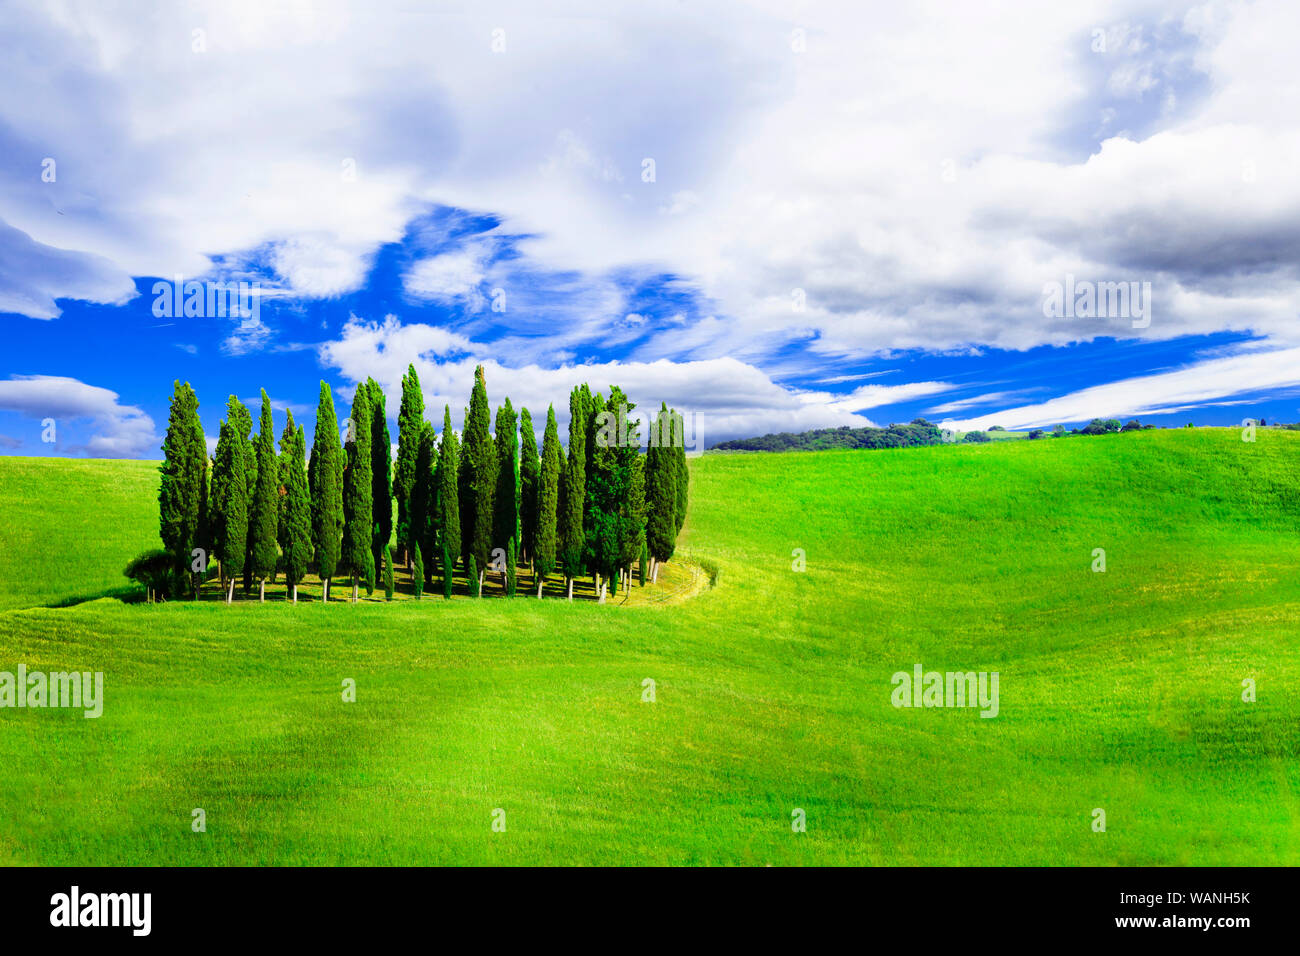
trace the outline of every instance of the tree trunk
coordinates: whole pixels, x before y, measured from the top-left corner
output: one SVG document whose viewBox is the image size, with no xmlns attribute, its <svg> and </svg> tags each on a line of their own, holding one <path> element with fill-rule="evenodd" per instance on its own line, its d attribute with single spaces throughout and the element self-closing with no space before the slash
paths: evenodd
<svg viewBox="0 0 1300 956">
<path fill-rule="evenodd" d="M 236 582 L 236 580 L 233 576 L 229 579 L 228 586 L 228 590 L 226 596 L 226 602 L 229 606 L 233 601 L 233 594 Z"/>
<path fill-rule="evenodd" d="M 265 603 L 265 586 L 266 580 L 263 578 L 259 580 L 259 603 Z"/>
<path fill-rule="evenodd" d="M 573 596 L 573 578 L 568 576 L 567 581 L 567 599 L 572 602 Z"/>
<path fill-rule="evenodd" d="M 539 575 L 534 575 L 537 581 L 537 595 L 538 599 L 541 599 L 544 585 L 544 579 Z"/>
<path fill-rule="evenodd" d="M 292 600 L 293 604 L 297 605 L 297 586 L 295 583 L 292 587 Z"/>
<path fill-rule="evenodd" d="M 357 603 L 359 595 L 358 594 L 358 582 L 357 577 L 353 574 L 352 583 L 352 603 Z"/>
<path fill-rule="evenodd" d="M 486 569 L 478 571 L 478 596 L 481 597 L 483 585 L 485 578 Z"/>
<path fill-rule="evenodd" d="M 328 593 L 329 591 L 329 579 L 323 579 L 322 582 L 323 593 L 322 602 L 327 603 L 329 599 Z"/>
<path fill-rule="evenodd" d="M 607 582 L 598 590 L 598 604 L 606 604 Z"/>
</svg>

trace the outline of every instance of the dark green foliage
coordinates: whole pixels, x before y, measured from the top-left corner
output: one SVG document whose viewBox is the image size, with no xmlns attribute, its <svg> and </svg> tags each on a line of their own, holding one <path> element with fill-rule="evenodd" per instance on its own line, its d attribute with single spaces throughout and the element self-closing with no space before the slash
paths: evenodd
<svg viewBox="0 0 1300 956">
<path fill-rule="evenodd" d="M 391 481 L 392 457 L 391 441 L 386 416 L 386 403 L 385 396 L 379 384 L 372 379 L 368 379 L 366 385 L 369 392 L 369 405 L 372 417 L 371 434 L 372 518 L 374 524 L 372 542 L 373 567 L 382 570 L 382 549 L 391 539 L 393 528 L 392 485 Z"/>
<path fill-rule="evenodd" d="M 252 518 L 253 510 L 253 499 L 256 487 L 258 469 L 256 451 L 251 436 L 253 425 L 252 415 L 248 408 L 235 396 L 231 396 L 227 406 L 228 420 L 237 436 L 238 446 L 243 457 L 247 499 L 247 515 L 245 549 L 245 555 L 243 565 L 243 587 L 246 592 L 250 589 L 253 577 L 253 563 L 252 556 L 254 529 Z"/>
<path fill-rule="evenodd" d="M 496 485 L 494 493 L 494 506 L 493 547 L 505 547 L 510 540 L 518 540 L 520 520 L 519 496 L 520 488 L 520 470 L 518 444 L 518 424 L 517 417 L 508 396 L 503 406 L 499 407 L 496 417 L 494 447 L 496 454 Z"/>
<path fill-rule="evenodd" d="M 515 597 L 517 588 L 517 558 L 515 541 L 512 537 L 507 545 L 506 591 L 506 597 Z"/>
<path fill-rule="evenodd" d="M 964 434 L 962 441 L 965 443 L 984 443 L 992 441 L 988 434 L 982 431 L 972 431 Z"/>
<path fill-rule="evenodd" d="M 392 554 L 391 553 L 391 545 L 385 544 L 382 551 L 383 571 L 383 583 L 386 601 L 391 601 L 394 593 L 394 580 Z"/>
<path fill-rule="evenodd" d="M 487 568 L 493 544 L 494 520 L 494 503 L 498 474 L 498 465 L 490 432 L 490 414 L 483 370 L 479 365 L 475 372 L 475 378 L 462 450 L 467 468 L 461 473 L 468 479 L 469 495 L 462 498 L 462 508 L 468 502 L 471 512 L 468 519 L 470 539 L 461 546 L 475 559 L 477 568 Z M 462 528 L 466 525 L 462 515 Z"/>
<path fill-rule="evenodd" d="M 541 582 L 556 568 L 558 539 L 557 534 L 557 521 L 561 472 L 561 451 L 558 439 L 558 431 L 553 406 L 548 409 L 533 511 L 535 518 L 535 531 L 533 549 L 534 571 Z"/>
<path fill-rule="evenodd" d="M 442 573 L 443 593 L 444 599 L 451 599 L 453 592 L 453 583 L 454 552 L 450 550 L 445 541 L 442 547 Z"/>
<path fill-rule="evenodd" d="M 519 439 L 520 443 L 520 504 L 519 508 L 521 557 L 526 561 L 535 559 L 538 518 L 537 506 L 541 465 L 538 453 L 537 439 L 530 413 L 527 408 L 521 408 L 520 413 Z"/>
<path fill-rule="evenodd" d="M 638 580 L 639 586 L 644 587 L 646 583 L 646 579 L 648 556 L 647 546 L 643 542 L 638 561 Z"/>
<path fill-rule="evenodd" d="M 153 549 L 142 553 L 130 561 L 123 572 L 126 577 L 144 587 L 150 592 L 149 597 L 161 596 L 166 594 L 174 577 L 174 556 L 166 549 Z"/>
<path fill-rule="evenodd" d="M 480 597 L 480 587 L 479 574 L 476 559 L 472 553 L 468 559 L 467 572 L 469 592 L 471 596 L 476 598 Z"/>
<path fill-rule="evenodd" d="M 557 515 L 557 535 L 558 559 L 566 578 L 571 579 L 580 575 L 585 542 L 584 519 L 585 497 L 587 407 L 588 390 L 583 386 L 573 388 L 570 397 L 569 445 L 564 469 Z"/>
<path fill-rule="evenodd" d="M 431 581 L 433 558 L 436 553 L 439 526 L 437 520 L 437 486 L 438 480 L 436 438 L 432 425 L 422 420 L 416 459 L 413 474 L 414 480 L 407 510 L 410 540 L 431 557 L 430 565 L 423 570 L 422 584 Z"/>
<path fill-rule="evenodd" d="M 870 427 L 860 428 L 843 427 L 813 430 L 801 433 L 775 433 L 760 437 L 721 442 L 712 447 L 717 450 L 762 451 L 822 450 L 836 448 L 876 449 L 940 444 L 942 440 L 940 428 L 919 417 L 908 425 L 892 424 L 885 428 Z"/>
<path fill-rule="evenodd" d="M 418 462 L 424 427 L 424 402 L 418 376 L 412 364 L 402 379 L 402 391 L 398 419 L 398 444 L 397 459 L 393 475 L 393 490 L 397 505 L 397 541 L 399 548 L 405 548 L 410 554 L 413 545 L 421 540 L 419 522 L 413 522 L 411 507 L 418 476 Z"/>
<path fill-rule="evenodd" d="M 170 407 L 168 425 L 162 448 L 164 459 L 160 469 L 161 477 L 159 494 L 160 516 L 160 533 L 165 549 L 172 557 L 177 587 L 182 587 L 192 562 L 191 550 L 199 546 L 207 456 L 206 441 L 198 414 L 199 401 L 190 385 L 176 381 Z"/>
<path fill-rule="evenodd" d="M 422 597 L 425 580 L 424 568 L 420 546 L 417 540 L 412 546 L 412 555 L 413 573 L 412 578 L 414 599 L 418 600 Z"/>
<path fill-rule="evenodd" d="M 273 416 L 269 398 L 263 388 L 259 431 L 256 441 L 258 473 L 250 516 L 252 575 L 263 582 L 275 572 L 278 556 L 277 534 L 279 501 L 278 469 L 273 432 Z"/>
<path fill-rule="evenodd" d="M 672 415 L 662 403 L 660 413 L 651 426 L 651 438 L 646 455 L 644 476 L 647 518 L 646 537 L 649 553 L 658 562 L 668 561 L 673 555 L 677 534 L 678 479 L 675 458 L 671 445 L 675 432 Z"/>
<path fill-rule="evenodd" d="M 460 473 L 459 443 L 451 425 L 449 406 L 445 406 L 443 432 L 438 454 L 437 517 L 443 548 L 446 575 L 450 574 L 456 559 L 462 552 L 460 501 L 458 489 L 458 477 Z"/>
<path fill-rule="evenodd" d="M 586 456 L 585 469 L 584 542 L 582 564 L 588 571 L 604 573 L 601 561 L 602 542 L 598 539 L 603 531 L 608 531 L 598 499 L 605 496 L 605 483 L 601 471 L 608 465 L 606 453 L 608 449 L 602 447 L 598 441 L 599 423 L 606 412 L 606 401 L 600 393 L 591 393 L 584 384 L 587 414 L 585 426 L 584 445 Z M 604 544 L 610 545 L 608 536 Z M 610 547 L 603 549 L 608 552 Z"/>
<path fill-rule="evenodd" d="M 1046 435 L 1043 429 L 1033 429 L 1027 434 L 1027 439 L 1032 440 L 1042 439 L 1046 437 Z"/>
<path fill-rule="evenodd" d="M 689 494 L 689 471 L 686 458 L 684 440 L 684 420 L 674 411 L 672 412 L 675 431 L 670 452 L 677 469 L 677 500 L 676 519 L 677 533 L 681 530 L 687 515 Z"/>
<path fill-rule="evenodd" d="M 285 536 L 282 548 L 286 583 L 291 587 L 297 586 L 306 574 L 312 558 L 311 525 L 311 505 L 307 480 L 305 457 L 305 434 L 301 426 L 294 427 L 291 413 L 281 443 L 282 457 L 288 461 L 285 475 L 284 512 Z M 286 441 L 290 447 L 285 451 Z"/>
<path fill-rule="evenodd" d="M 312 537 L 317 573 L 323 581 L 329 580 L 337 571 L 340 558 L 343 521 L 343 497 L 342 492 L 344 459 L 339 437 L 339 426 L 329 386 L 322 380 L 320 391 L 309 471 Z"/>
<path fill-rule="evenodd" d="M 222 565 L 222 575 L 231 581 L 244 570 L 246 556 L 248 517 L 250 503 L 245 472 L 245 461 L 238 434 L 229 422 L 222 421 L 220 429 L 213 472 L 212 492 L 214 544 Z M 232 397 L 231 403 L 239 401 Z"/>
<path fill-rule="evenodd" d="M 1081 431 L 1082 434 L 1089 435 L 1104 434 L 1121 431 L 1121 425 L 1117 419 L 1107 419 L 1105 420 L 1093 418 Z"/>
<path fill-rule="evenodd" d="M 346 465 L 343 477 L 343 497 L 344 521 L 340 568 L 353 579 L 354 588 L 358 579 L 369 580 L 373 575 L 373 555 L 371 550 L 373 530 L 372 508 L 371 437 L 372 414 L 369 405 L 369 389 L 363 385 L 359 385 L 354 396 L 351 412 L 349 434 L 345 447 Z"/>
</svg>

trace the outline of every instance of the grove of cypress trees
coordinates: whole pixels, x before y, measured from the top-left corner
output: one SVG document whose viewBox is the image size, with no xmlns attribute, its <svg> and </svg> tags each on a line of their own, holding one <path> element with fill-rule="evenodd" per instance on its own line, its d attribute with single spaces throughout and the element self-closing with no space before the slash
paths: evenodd
<svg viewBox="0 0 1300 956">
<path fill-rule="evenodd" d="M 460 504 L 458 489 L 460 466 L 458 440 L 451 426 L 449 406 L 444 407 L 444 424 L 437 467 L 438 487 L 436 492 L 437 522 L 440 532 L 444 565 L 444 578 L 449 582 L 457 558 L 462 552 Z M 450 597 L 449 584 L 446 597 Z"/>
<path fill-rule="evenodd" d="M 177 594 L 191 567 L 192 551 L 200 539 L 203 486 L 207 462 L 206 441 L 197 411 L 199 404 L 191 385 L 176 381 L 170 407 L 168 425 L 162 448 L 164 459 L 160 469 L 161 479 L 159 495 L 160 531 L 165 550 L 172 555 Z M 190 579 L 195 588 L 194 593 L 197 598 L 197 582 Z"/>
<path fill-rule="evenodd" d="M 293 602 L 297 604 L 297 587 L 306 574 L 312 558 L 312 536 L 311 503 L 307 480 L 305 454 L 305 433 L 300 425 L 290 433 L 288 427 L 281 443 L 282 457 L 286 459 L 284 509 L 285 538 L 282 547 L 286 583 L 290 590 Z M 286 442 L 290 445 L 286 453 Z M 291 414 L 288 421 L 292 424 Z"/>
<path fill-rule="evenodd" d="M 341 563 L 342 570 L 352 578 L 353 603 L 358 600 L 358 581 L 369 581 L 372 589 L 374 569 L 372 550 L 373 524 L 372 510 L 371 437 L 372 414 L 369 405 L 369 389 L 363 384 L 359 384 L 356 389 L 351 411 L 350 437 L 345 446 L 346 466 L 343 475 L 343 504 L 344 518 Z"/>
<path fill-rule="evenodd" d="M 559 559 L 566 581 L 568 600 L 572 599 L 573 581 L 581 571 L 585 543 L 584 514 L 585 507 L 586 437 L 588 416 L 587 399 L 589 392 L 585 387 L 574 387 L 570 396 L 570 413 L 568 453 L 563 475 L 561 502 L 557 519 Z"/>
<path fill-rule="evenodd" d="M 374 526 L 372 543 L 373 567 L 381 571 L 382 549 L 390 541 L 393 528 L 392 485 L 392 454 L 391 441 L 386 416 L 386 401 L 384 393 L 379 384 L 372 379 L 367 379 L 372 420 L 371 435 L 372 515 Z"/>
<path fill-rule="evenodd" d="M 532 556 L 538 599 L 542 597 L 544 584 L 547 577 L 555 568 L 557 555 L 557 523 L 561 470 L 561 455 L 553 404 L 548 409 L 533 510 L 535 517 L 535 531 Z"/>
<path fill-rule="evenodd" d="M 245 459 L 235 429 L 224 420 L 220 427 L 213 478 L 213 512 L 219 516 L 214 520 L 215 546 L 220 557 L 225 586 L 225 598 L 227 605 L 232 601 L 236 578 L 243 570 L 246 554 L 249 498 L 245 473 Z"/>
<path fill-rule="evenodd" d="M 475 597 L 481 591 L 482 577 L 490 559 L 492 548 L 495 516 L 493 507 L 498 474 L 498 466 L 490 433 L 490 412 L 482 366 L 477 366 L 463 445 L 463 453 L 468 465 L 467 474 L 469 485 L 468 501 L 472 510 L 469 517 L 470 539 L 464 546 L 474 559 L 478 577 L 475 587 Z"/>
<path fill-rule="evenodd" d="M 260 425 L 256 443 L 258 474 L 250 517 L 250 530 L 252 573 L 259 582 L 259 600 L 265 601 L 265 585 L 267 577 L 274 574 L 278 557 L 277 539 L 279 500 L 278 470 L 273 432 L 273 417 L 269 397 L 263 388 L 262 395 Z"/>
<path fill-rule="evenodd" d="M 339 435 L 339 426 L 329 386 L 321 381 L 310 467 L 310 491 L 312 538 L 317 572 L 322 582 L 323 600 L 328 601 L 330 580 L 337 571 L 340 557 L 343 522 L 343 455 Z"/>
<path fill-rule="evenodd" d="M 398 444 L 397 459 L 393 474 L 393 491 L 397 504 L 397 543 L 409 559 L 412 555 L 412 545 L 419 541 L 419 531 L 413 528 L 411 507 L 417 476 L 417 466 L 424 423 L 424 401 L 417 373 L 412 363 L 403 377 L 398 420 Z"/>
<path fill-rule="evenodd" d="M 521 450 L 519 472 L 519 510 L 520 530 L 519 541 L 521 561 L 532 564 L 535 558 L 537 527 L 538 520 L 537 509 L 540 472 L 540 460 L 538 454 L 537 439 L 530 413 L 527 408 L 520 408 L 519 442 Z"/>
<path fill-rule="evenodd" d="M 508 396 L 497 412 L 494 445 L 496 453 L 496 486 L 494 494 L 494 515 L 493 546 L 511 551 L 511 542 L 515 542 L 516 550 L 519 533 L 519 477 L 518 428 L 517 417 Z M 503 586 L 508 590 L 509 570 L 509 566 L 503 574 Z"/>
</svg>

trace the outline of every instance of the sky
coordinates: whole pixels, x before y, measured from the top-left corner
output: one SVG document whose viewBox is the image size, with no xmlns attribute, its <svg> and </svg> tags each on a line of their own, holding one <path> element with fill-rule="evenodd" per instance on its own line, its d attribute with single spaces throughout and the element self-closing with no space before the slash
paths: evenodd
<svg viewBox="0 0 1300 956">
<path fill-rule="evenodd" d="M 705 443 L 775 432 L 929 419 L 958 429 L 1072 426 L 1100 416 L 1170 425 L 1300 420 L 1300 178 L 1300 5 L 1293 2 L 849 3 L 551 3 L 241 2 L 166 4 L 0 0 L 0 454 L 158 458 L 174 380 L 193 384 L 211 442 L 231 394 L 253 404 L 266 389 L 281 429 L 286 409 L 311 432 L 321 381 L 331 385 L 343 418 L 357 382 L 372 377 L 385 387 L 394 436 L 401 376 L 414 363 L 435 426 L 448 404 L 459 427 L 477 364 L 485 367 L 490 400 L 528 407 L 539 430 L 551 403 L 563 428 L 572 385 L 621 386 L 643 410 L 665 403 L 693 416 Z M 244 281 L 255 291 L 251 316 L 167 313 L 174 284 Z"/>
</svg>

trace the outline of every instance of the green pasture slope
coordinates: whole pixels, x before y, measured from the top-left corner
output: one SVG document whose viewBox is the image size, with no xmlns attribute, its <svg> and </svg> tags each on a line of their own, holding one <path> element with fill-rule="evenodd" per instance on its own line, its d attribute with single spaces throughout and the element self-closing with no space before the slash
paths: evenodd
<svg viewBox="0 0 1300 956">
<path fill-rule="evenodd" d="M 1253 445 L 1233 429 L 1200 429 L 891 450 L 706 456 L 692 461 L 691 513 L 681 552 L 717 562 L 717 585 L 684 602 L 624 606 L 528 598 L 348 604 L 125 604 L 114 596 L 126 558 L 156 539 L 154 465 L 0 458 L 0 669 L 103 670 L 105 711 L 97 721 L 69 711 L 0 709 L 0 864 L 1300 864 L 1300 434 L 1260 430 Z M 919 662 L 927 669 L 1000 672 L 1000 714 L 991 720 L 972 709 L 894 709 L 890 676 Z M 191 832 L 194 807 L 207 811 L 207 833 Z M 356 679 L 357 703 L 341 701 L 343 679 Z M 1241 701 L 1245 677 L 1257 681 L 1258 702 Z M 642 679 L 656 680 L 656 703 L 642 703 Z M 1105 809 L 1107 832 L 1092 832 L 1093 808 Z M 1094 548 L 1106 549 L 1106 573 L 1092 572 Z M 806 811 L 807 832 L 792 832 L 793 809 Z M 796 548 L 806 550 L 807 571 L 790 570 Z M 492 831 L 495 809 L 505 809 L 506 832 Z"/>
</svg>

